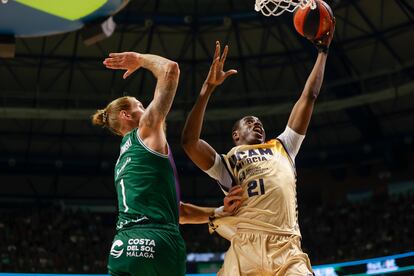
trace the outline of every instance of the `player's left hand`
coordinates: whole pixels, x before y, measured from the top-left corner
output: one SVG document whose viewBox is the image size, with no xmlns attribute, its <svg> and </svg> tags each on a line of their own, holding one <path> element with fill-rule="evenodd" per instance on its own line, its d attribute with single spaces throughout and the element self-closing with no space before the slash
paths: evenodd
<svg viewBox="0 0 414 276">
<path fill-rule="evenodd" d="M 208 75 L 205 81 L 205 83 L 210 85 L 217 86 L 223 83 L 225 79 L 229 76 L 237 73 L 237 70 L 232 69 L 225 72 L 223 70 L 227 55 L 228 51 L 228 46 L 226 45 L 221 56 L 220 55 L 221 50 L 219 41 L 216 41 L 216 45 L 214 57 Z"/>
<path fill-rule="evenodd" d="M 232 215 L 233 214 L 237 211 L 240 206 L 242 202 L 242 197 L 243 191 L 241 186 L 237 185 L 232 187 L 229 192 L 224 199 L 224 212 Z"/>
<path fill-rule="evenodd" d="M 126 70 L 126 71 L 123 76 L 124 80 L 125 79 L 130 75 L 141 67 L 141 61 L 140 54 L 135 52 L 124 52 L 120 53 L 111 53 L 109 54 L 109 58 L 106 58 L 103 62 L 103 63 L 107 68 L 112 69 L 117 69 Z"/>
</svg>

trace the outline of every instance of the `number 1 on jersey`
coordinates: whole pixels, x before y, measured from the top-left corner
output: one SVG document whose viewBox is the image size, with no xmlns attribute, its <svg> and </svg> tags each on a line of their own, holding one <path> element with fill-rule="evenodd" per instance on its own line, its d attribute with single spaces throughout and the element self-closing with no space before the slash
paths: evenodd
<svg viewBox="0 0 414 276">
<path fill-rule="evenodd" d="M 120 182 L 122 196 L 122 200 L 125 210 L 124 208 L 124 212 L 127 212 L 129 208 L 128 207 L 126 201 L 126 197 L 125 190 L 124 181 L 122 178 Z"/>
</svg>

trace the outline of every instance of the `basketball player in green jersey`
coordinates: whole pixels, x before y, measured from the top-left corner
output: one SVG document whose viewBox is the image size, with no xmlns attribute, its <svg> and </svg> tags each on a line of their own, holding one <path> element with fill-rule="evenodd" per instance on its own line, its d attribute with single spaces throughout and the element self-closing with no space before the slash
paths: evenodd
<svg viewBox="0 0 414 276">
<path fill-rule="evenodd" d="M 141 67 L 151 71 L 157 80 L 153 99 L 146 109 L 136 98 L 127 96 L 119 98 L 113 101 L 105 108 L 96 112 L 93 116 L 92 120 L 94 124 L 104 126 L 114 133 L 123 137 L 120 148 L 120 154 L 115 166 L 115 185 L 117 193 L 119 215 L 116 227 L 117 232 L 112 245 L 108 262 L 108 270 L 111 275 L 128 275 L 151 276 L 162 275 L 181 276 L 185 274 L 185 262 L 186 258 L 185 245 L 178 229 L 179 215 L 179 207 L 182 213 L 181 223 L 203 223 L 208 221 L 208 217 L 212 215 L 221 216 L 236 209 L 240 200 L 237 189 L 233 190 L 233 197 L 228 197 L 225 201 L 225 206 L 216 210 L 212 208 L 204 208 L 188 204 L 179 204 L 177 192 L 177 178 L 171 152 L 168 146 L 163 126 L 176 92 L 179 76 L 179 67 L 176 63 L 160 56 L 128 52 L 111 54 L 105 59 L 104 63 L 107 68 L 125 70 L 124 79 Z"/>
<path fill-rule="evenodd" d="M 267 142 L 264 128 L 260 120 L 254 116 L 247 116 L 237 121 L 232 130 L 232 136 L 235 146 L 226 154 L 220 155 L 205 141 L 200 139 L 200 135 L 206 107 L 209 99 L 215 88 L 229 76 L 238 72 L 234 70 L 223 71 L 228 49 L 227 45 L 220 57 L 220 45 L 217 41 L 213 63 L 196 102 L 189 114 L 183 132 L 182 141 L 185 151 L 195 164 L 218 182 L 224 191 L 228 191 L 236 184 L 242 186 L 244 200 L 234 216 L 219 218 L 211 222 L 211 228 L 232 242 L 225 256 L 224 264 L 218 275 L 232 276 L 275 275 L 281 276 L 292 275 L 313 275 L 308 255 L 302 252 L 300 242 L 301 236 L 298 223 L 296 195 L 296 184 L 295 159 L 308 127 L 315 101 L 321 88 L 327 56 L 327 49 L 332 39 L 334 28 L 318 44 L 318 56 L 300 97 L 292 109 L 286 128 L 278 137 Z"/>
</svg>

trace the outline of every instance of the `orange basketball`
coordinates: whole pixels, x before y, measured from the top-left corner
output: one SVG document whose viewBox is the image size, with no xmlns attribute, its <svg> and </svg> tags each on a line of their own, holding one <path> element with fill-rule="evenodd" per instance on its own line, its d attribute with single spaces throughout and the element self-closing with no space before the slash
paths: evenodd
<svg viewBox="0 0 414 276">
<path fill-rule="evenodd" d="M 334 23 L 334 19 L 333 13 L 331 9 L 328 4 L 321 0 L 315 0 L 316 8 L 312 10 L 310 6 L 303 9 L 299 8 L 296 9 L 293 19 L 295 28 L 298 33 L 310 40 L 314 40 L 319 39 L 322 35 L 327 33 L 331 28 Z"/>
</svg>

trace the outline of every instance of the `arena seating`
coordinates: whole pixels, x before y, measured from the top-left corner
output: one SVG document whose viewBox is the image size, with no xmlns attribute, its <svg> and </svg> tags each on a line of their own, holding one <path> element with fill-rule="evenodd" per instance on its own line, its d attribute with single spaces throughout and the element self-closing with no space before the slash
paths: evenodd
<svg viewBox="0 0 414 276">
<path fill-rule="evenodd" d="M 111 213 L 92 212 L 85 210 L 75 210 L 66 206 L 48 203 L 34 207 L 26 206 L 0 209 L 0 271 L 5 272 L 70 273 L 106 273 L 106 261 L 114 231 L 115 214 Z M 345 202 L 335 205 L 301 206 L 300 217 L 304 251 L 308 253 L 314 265 L 374 257 L 406 252 L 414 249 L 414 240 L 410 237 L 414 230 L 414 195 L 404 195 L 358 202 Z M 187 244 L 187 252 L 225 252 L 229 243 L 216 234 L 209 235 L 207 225 L 182 226 L 182 232 Z"/>
</svg>

